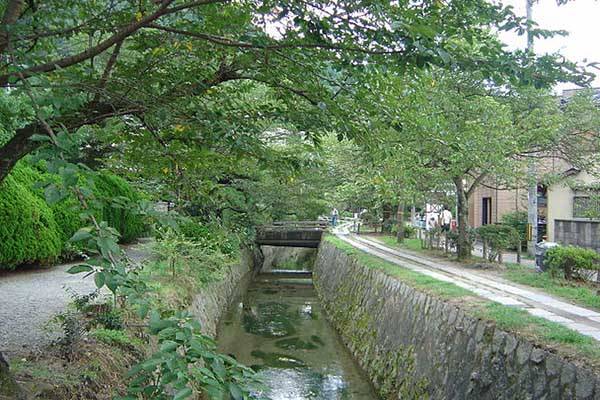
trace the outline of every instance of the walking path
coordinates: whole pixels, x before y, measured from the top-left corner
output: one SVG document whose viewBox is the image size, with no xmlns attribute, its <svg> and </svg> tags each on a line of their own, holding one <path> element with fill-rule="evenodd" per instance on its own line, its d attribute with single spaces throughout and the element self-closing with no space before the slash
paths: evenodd
<svg viewBox="0 0 600 400">
<path fill-rule="evenodd" d="M 577 306 L 534 289 L 512 283 L 493 275 L 477 272 L 469 271 L 452 263 L 430 258 L 422 255 L 403 250 L 389 248 L 381 243 L 351 234 L 343 227 L 335 232 L 339 238 L 359 249 L 398 265 L 429 276 L 439 280 L 449 282 L 471 291 L 484 298 L 509 306 L 521 308 L 536 316 L 561 324 L 584 335 L 589 336 L 600 341 L 600 312 Z"/>
<path fill-rule="evenodd" d="M 65 272 L 72 266 L 79 263 L 69 263 L 42 269 L 24 270 L 0 273 L 0 352 L 10 357 L 41 349 L 59 336 L 58 332 L 45 329 L 45 325 L 57 314 L 64 311 L 72 299 L 66 288 L 70 288 L 74 292 L 80 295 L 90 293 L 96 289 L 93 277 L 83 278 L 84 274 L 71 275 Z M 148 257 L 141 244 L 124 247 L 127 254 L 133 261 L 140 261 Z"/>
</svg>

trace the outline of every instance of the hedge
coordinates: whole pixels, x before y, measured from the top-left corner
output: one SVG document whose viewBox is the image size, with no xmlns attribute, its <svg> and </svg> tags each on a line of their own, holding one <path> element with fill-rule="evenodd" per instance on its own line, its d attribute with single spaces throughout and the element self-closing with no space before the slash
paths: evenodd
<svg viewBox="0 0 600 400">
<path fill-rule="evenodd" d="M 556 275 L 559 271 L 564 274 L 564 278 L 568 280 L 585 278 L 585 271 L 596 271 L 600 269 L 598 263 L 600 256 L 595 250 L 573 246 L 559 246 L 549 249 L 545 256 L 545 261 L 549 268 L 550 275 Z"/>
<path fill-rule="evenodd" d="M 103 209 L 102 220 L 107 221 L 110 226 L 118 230 L 121 235 L 121 241 L 128 242 L 140 236 L 145 230 L 144 220 L 126 208 L 107 205 Z M 139 194 L 123 179 L 115 175 L 107 173 L 98 174 L 95 184 L 94 194 L 99 198 L 104 200 L 105 204 L 109 204 L 110 200 L 116 198 L 121 197 L 125 198 L 129 201 L 135 202 L 140 200 Z"/>
<path fill-rule="evenodd" d="M 0 185 L 0 269 L 11 269 L 18 265 L 28 263 L 52 263 L 73 249 L 73 244 L 67 241 L 84 224 L 79 215 L 78 203 L 73 196 L 51 205 L 45 202 L 43 189 L 34 187 L 36 182 L 45 182 L 59 178 L 21 161 Z M 103 208 L 101 217 L 122 233 L 122 241 L 130 241 L 141 235 L 144 231 L 143 219 L 123 208 L 115 208 L 108 205 Z M 124 179 L 102 171 L 95 180 L 94 194 L 101 199 L 120 196 L 136 202 L 140 197 Z"/>
<path fill-rule="evenodd" d="M 53 212 L 44 201 L 35 194 L 26 186 L 13 176 L 8 175 L 0 185 L 0 268 L 6 268 L 10 269 L 19 264 L 35 262 L 49 263 L 55 261 L 61 253 L 63 245 L 59 228 L 54 218 Z"/>
</svg>

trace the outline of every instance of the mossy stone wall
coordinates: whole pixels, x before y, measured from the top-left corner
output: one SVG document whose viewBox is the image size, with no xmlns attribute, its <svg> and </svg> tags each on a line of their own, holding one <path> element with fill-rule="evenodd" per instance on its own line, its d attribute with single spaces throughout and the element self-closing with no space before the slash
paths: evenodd
<svg viewBox="0 0 600 400">
<path fill-rule="evenodd" d="M 231 303 L 239 294 L 244 293 L 251 278 L 254 268 L 254 264 L 252 256 L 248 251 L 243 251 L 240 263 L 230 267 L 223 278 L 218 281 L 209 283 L 199 290 L 192 303 L 191 311 L 201 324 L 202 333 L 216 338 L 218 322 Z"/>
<path fill-rule="evenodd" d="M 317 292 L 331 320 L 347 346 L 367 373 L 383 399 L 600 399 L 600 380 L 592 372 L 535 346 L 527 340 L 496 328 L 494 324 L 469 315 L 456 306 L 421 292 L 380 271 L 363 266 L 329 242 L 323 241 L 319 249 L 313 275 Z"/>
</svg>

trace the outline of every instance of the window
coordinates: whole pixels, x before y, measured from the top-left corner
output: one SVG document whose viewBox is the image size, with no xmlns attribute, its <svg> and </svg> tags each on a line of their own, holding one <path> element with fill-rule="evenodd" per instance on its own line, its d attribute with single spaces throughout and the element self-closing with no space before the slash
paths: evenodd
<svg viewBox="0 0 600 400">
<path fill-rule="evenodd" d="M 577 192 L 573 199 L 573 218 L 600 218 L 600 195 L 598 194 L 583 195 Z"/>
<path fill-rule="evenodd" d="M 482 198 L 482 225 L 486 225 L 491 223 L 492 221 L 492 198 L 490 197 L 486 197 Z"/>
</svg>

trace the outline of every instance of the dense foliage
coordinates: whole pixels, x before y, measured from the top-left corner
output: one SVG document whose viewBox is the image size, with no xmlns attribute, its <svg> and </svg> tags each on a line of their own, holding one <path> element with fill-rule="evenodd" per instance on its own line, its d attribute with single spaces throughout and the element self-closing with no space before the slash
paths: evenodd
<svg viewBox="0 0 600 400">
<path fill-rule="evenodd" d="M 13 268 L 20 264 L 36 262 L 47 263 L 54 262 L 62 256 L 70 257 L 75 248 L 69 240 L 76 231 L 84 225 L 76 199 L 72 196 L 53 203 L 47 203 L 42 184 L 59 181 L 59 177 L 45 172 L 42 167 L 36 167 L 22 161 L 0 185 L 0 203 L 2 204 L 0 216 L 0 268 Z M 120 197 L 129 201 L 139 201 L 139 195 L 124 180 L 108 173 L 102 173 L 97 176 L 94 187 L 95 198 L 102 200 L 110 198 L 110 202 L 103 203 L 102 216 L 109 224 L 124 233 L 121 238 L 125 242 L 141 236 L 145 228 L 143 219 L 132 211 L 122 206 L 116 207 L 112 200 Z"/>
<path fill-rule="evenodd" d="M 45 201 L 34 193 L 26 182 L 19 181 L 18 177 L 8 176 L 0 185 L 0 267 L 9 268 L 19 264 L 37 261 L 48 263 L 56 260 L 60 254 L 64 243 L 61 238 L 62 232 L 54 218 L 54 214 Z"/>
<path fill-rule="evenodd" d="M 516 212 L 507 213 L 501 216 L 501 222 L 502 224 L 510 226 L 515 229 L 519 236 L 520 242 L 525 242 L 527 237 L 527 230 L 528 218 L 527 211 L 514 211 Z"/>
<path fill-rule="evenodd" d="M 550 271 L 553 275 L 559 273 L 564 274 L 565 279 L 578 279 L 585 278 L 587 273 L 591 271 L 600 269 L 598 262 L 600 259 L 600 254 L 593 250 L 574 246 L 558 246 L 548 250 L 545 257 L 545 261 L 550 268 Z"/>
<path fill-rule="evenodd" d="M 499 260 L 497 261 L 502 263 L 502 255 L 506 250 L 520 242 L 520 237 L 516 229 L 509 225 L 493 224 L 487 224 L 489 225 L 484 225 L 476 229 L 477 234 L 484 244 L 488 253 L 486 254 L 489 261 Z"/>
</svg>

